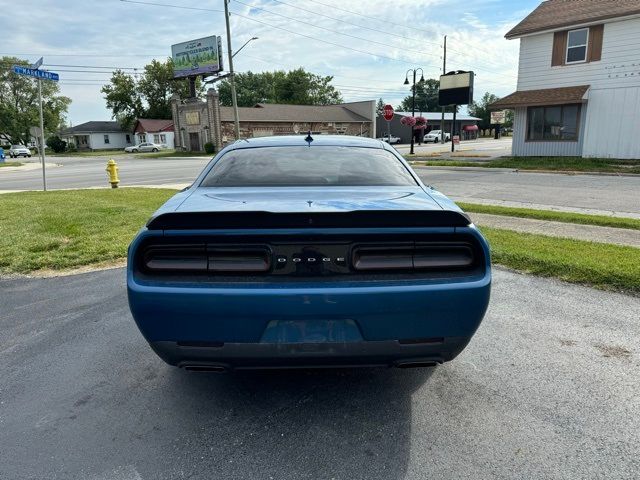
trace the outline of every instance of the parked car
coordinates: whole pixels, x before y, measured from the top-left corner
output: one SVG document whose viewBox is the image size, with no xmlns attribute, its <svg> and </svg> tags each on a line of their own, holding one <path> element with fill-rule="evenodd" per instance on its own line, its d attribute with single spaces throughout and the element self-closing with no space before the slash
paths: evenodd
<svg viewBox="0 0 640 480">
<path fill-rule="evenodd" d="M 442 131 L 440 130 L 432 130 L 424 136 L 424 142 L 427 143 L 431 142 L 436 143 L 441 142 L 442 136 Z M 446 132 L 445 133 L 445 142 L 447 142 L 451 140 L 450 133 Z"/>
<path fill-rule="evenodd" d="M 27 157 L 31 157 L 32 153 L 31 152 L 26 146 L 22 145 L 12 145 L 9 150 L 9 154 L 11 158 L 16 158 L 22 156 Z"/>
<path fill-rule="evenodd" d="M 0 147 L 0 161 L 4 161 L 6 158 L 4 151 L 4 149 Z"/>
<path fill-rule="evenodd" d="M 129 153 L 148 152 L 157 152 L 164 147 L 158 144 L 146 142 L 145 143 L 141 143 L 137 145 L 125 147 L 124 151 Z"/>
<path fill-rule="evenodd" d="M 488 244 L 464 212 L 442 194 L 424 185 L 400 154 L 390 145 L 362 137 L 319 135 L 314 138 L 298 136 L 252 138 L 229 145 L 216 155 L 189 187 L 165 202 L 135 237 L 128 250 L 127 285 L 129 304 L 135 322 L 154 351 L 169 364 L 195 371 L 221 371 L 236 369 L 320 366 L 432 366 L 453 359 L 463 350 L 480 324 L 490 300 L 491 268 Z"/>
<path fill-rule="evenodd" d="M 389 136 L 384 136 L 379 138 L 379 140 L 392 144 L 397 144 L 401 143 L 401 138 L 393 135 Z"/>
</svg>

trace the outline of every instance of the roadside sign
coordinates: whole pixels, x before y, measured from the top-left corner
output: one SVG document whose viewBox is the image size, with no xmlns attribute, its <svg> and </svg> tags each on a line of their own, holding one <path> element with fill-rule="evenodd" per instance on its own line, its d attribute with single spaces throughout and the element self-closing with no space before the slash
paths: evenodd
<svg viewBox="0 0 640 480">
<path fill-rule="evenodd" d="M 14 65 L 13 68 L 14 73 L 21 75 L 29 76 L 40 79 L 55 81 L 59 81 L 59 75 L 53 72 L 35 69 L 28 67 Z"/>
<path fill-rule="evenodd" d="M 459 145 L 460 143 L 460 139 L 459 135 L 455 135 L 451 138 L 454 140 L 452 140 L 454 145 Z"/>
<path fill-rule="evenodd" d="M 494 111 L 490 112 L 490 118 L 491 116 L 490 123 L 493 124 L 504 124 L 506 120 L 506 110 L 503 110 L 499 111 Z"/>
<path fill-rule="evenodd" d="M 394 110 L 392 105 L 388 104 L 387 104 L 383 107 L 383 111 L 384 119 L 389 122 L 390 121 L 394 118 Z"/>
<path fill-rule="evenodd" d="M 39 57 L 41 58 L 33 64 L 31 66 L 32 69 L 38 69 L 43 63 L 43 57 Z"/>
<path fill-rule="evenodd" d="M 44 129 L 44 127 L 42 93 L 42 80 L 59 81 L 59 75 L 53 72 L 37 69 L 43 64 L 43 58 L 41 57 L 31 68 L 17 65 L 13 65 L 13 72 L 19 75 L 29 76 L 38 79 L 38 85 L 39 109 L 40 116 L 39 139 L 40 146 L 39 150 L 42 166 L 43 190 L 47 191 L 46 172 L 46 167 Z M 33 132 L 37 132 L 37 130 L 32 130 Z"/>
</svg>

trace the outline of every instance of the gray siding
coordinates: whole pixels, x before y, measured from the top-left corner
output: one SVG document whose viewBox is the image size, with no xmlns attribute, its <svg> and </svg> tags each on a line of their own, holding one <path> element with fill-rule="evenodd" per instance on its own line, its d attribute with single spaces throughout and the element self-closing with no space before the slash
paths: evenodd
<svg viewBox="0 0 640 480">
<path fill-rule="evenodd" d="M 546 142 L 542 141 L 528 142 L 526 140 L 527 119 L 526 114 L 527 109 L 523 107 L 515 109 L 514 130 L 512 148 L 512 152 L 514 156 L 581 156 L 582 152 L 582 146 L 584 139 L 586 113 L 587 111 L 587 104 L 583 104 L 581 112 L 579 139 L 577 142 Z"/>
</svg>

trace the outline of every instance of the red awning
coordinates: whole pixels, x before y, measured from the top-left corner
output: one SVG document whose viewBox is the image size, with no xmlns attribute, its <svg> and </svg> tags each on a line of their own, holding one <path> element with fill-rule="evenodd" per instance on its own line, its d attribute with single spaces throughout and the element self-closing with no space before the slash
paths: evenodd
<svg viewBox="0 0 640 480">
<path fill-rule="evenodd" d="M 478 130 L 478 126 L 476 125 L 465 125 L 464 127 L 463 125 L 463 130 L 466 131 L 476 131 Z"/>
</svg>

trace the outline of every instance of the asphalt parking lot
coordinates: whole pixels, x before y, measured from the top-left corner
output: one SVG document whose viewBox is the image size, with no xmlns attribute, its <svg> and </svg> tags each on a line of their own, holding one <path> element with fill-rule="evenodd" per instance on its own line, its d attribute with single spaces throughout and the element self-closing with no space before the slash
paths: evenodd
<svg viewBox="0 0 640 480">
<path fill-rule="evenodd" d="M 454 362 L 429 370 L 327 370 L 220 375 L 183 372 L 163 364 L 150 350 L 136 328 L 127 307 L 123 269 L 46 279 L 0 279 L 0 479 L 338 479 L 637 478 L 640 470 L 640 322 L 640 299 L 523 275 L 496 268 L 492 302 L 485 321 L 467 349 Z"/>
</svg>

